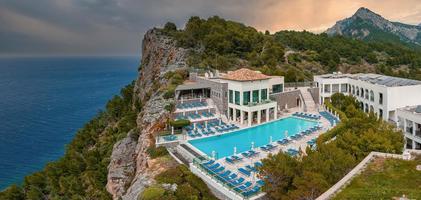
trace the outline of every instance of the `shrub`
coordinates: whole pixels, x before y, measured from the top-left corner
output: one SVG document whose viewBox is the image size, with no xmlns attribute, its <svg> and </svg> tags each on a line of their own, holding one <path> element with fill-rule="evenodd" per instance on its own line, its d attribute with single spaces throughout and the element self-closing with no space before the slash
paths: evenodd
<svg viewBox="0 0 421 200">
<path fill-rule="evenodd" d="M 152 159 L 153 159 L 163 156 L 168 155 L 168 152 L 166 148 L 162 146 L 160 147 L 150 147 L 147 149 L 147 153 L 149 154 Z"/>
<path fill-rule="evenodd" d="M 139 200 L 156 200 L 165 199 L 163 198 L 165 194 L 165 189 L 159 186 L 152 186 L 147 188 L 146 188 L 140 196 Z"/>
<path fill-rule="evenodd" d="M 174 127 L 175 128 L 181 128 L 189 125 L 192 123 L 189 120 L 181 119 L 180 120 L 170 121 L 170 125 Z"/>
<path fill-rule="evenodd" d="M 199 199 L 200 195 L 200 192 L 189 184 L 190 183 L 185 183 L 183 184 L 178 186 L 178 187 L 175 193 L 176 197 L 177 197 L 180 199 L 192 200 L 196 200 Z"/>
</svg>

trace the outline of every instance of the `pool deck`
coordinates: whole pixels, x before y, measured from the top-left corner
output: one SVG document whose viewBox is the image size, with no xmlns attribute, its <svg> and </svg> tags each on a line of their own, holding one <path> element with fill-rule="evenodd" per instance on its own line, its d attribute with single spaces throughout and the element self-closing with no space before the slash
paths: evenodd
<svg viewBox="0 0 421 200">
<path fill-rule="evenodd" d="M 248 165 L 253 166 L 255 162 L 260 161 L 265 158 L 267 158 L 269 154 L 275 154 L 281 151 L 285 152 L 289 149 L 295 149 L 300 151 L 301 148 L 301 153 L 305 153 L 305 149 L 308 145 L 307 142 L 318 137 L 323 133 L 330 129 L 331 126 L 327 119 L 322 117 L 319 121 L 323 127 L 322 129 L 312 133 L 312 134 L 305 136 L 300 139 L 291 141 L 291 142 L 285 145 L 281 145 L 275 142 L 271 144 L 276 145 L 276 148 L 268 152 L 264 151 L 260 148 L 253 149 L 258 152 L 258 155 L 254 156 L 250 158 L 245 158 L 241 156 L 241 152 L 239 152 L 240 157 L 244 158 L 240 161 L 238 161 L 233 164 L 225 161 L 225 157 L 221 158 L 215 161 L 225 166 L 225 170 L 229 170 L 237 174 L 241 177 L 243 177 L 246 181 L 250 181 L 254 184 L 259 179 L 252 174 L 251 176 L 247 176 L 239 172 L 237 168 L 243 168 Z M 205 157 L 209 157 L 208 156 L 187 142 L 185 143 L 201 155 Z M 291 117 L 293 112 L 290 113 L 279 118 L 279 119 L 289 117 Z M 312 112 L 312 114 L 317 114 L 316 112 Z"/>
<path fill-rule="evenodd" d="M 275 154 L 282 150 L 282 151 L 286 152 L 289 148 L 298 150 L 301 149 L 303 154 L 304 152 L 305 154 L 305 149 L 308 145 L 307 142 L 319 136 L 323 133 L 327 131 L 330 126 L 329 122 L 325 119 L 321 118 L 320 122 L 321 122 L 323 127 L 322 129 L 302 138 L 298 140 L 295 140 L 286 145 L 282 145 L 275 143 L 271 143 L 275 145 L 277 145 L 276 148 L 269 152 L 261 150 L 260 148 L 255 148 L 254 150 L 258 152 L 259 152 L 259 154 L 250 158 L 243 158 L 243 160 L 235 163 L 236 164 L 232 164 L 230 163 L 225 161 L 225 157 L 217 160 L 217 162 L 223 164 L 226 168 L 227 169 L 237 173 L 243 177 L 247 180 L 252 182 L 257 180 L 253 180 L 253 177 L 248 177 L 238 172 L 238 168 L 245 167 L 246 165 L 250 165 L 253 166 L 253 162 L 254 163 L 268 157 L 269 154 Z"/>
</svg>

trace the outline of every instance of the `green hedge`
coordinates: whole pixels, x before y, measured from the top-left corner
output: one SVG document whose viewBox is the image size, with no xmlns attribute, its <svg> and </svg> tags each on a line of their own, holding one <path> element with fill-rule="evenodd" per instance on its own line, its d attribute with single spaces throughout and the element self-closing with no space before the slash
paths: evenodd
<svg viewBox="0 0 421 200">
<path fill-rule="evenodd" d="M 345 113 L 333 106 L 330 102 L 326 101 L 324 103 L 329 109 L 330 110 L 336 111 L 337 115 L 338 114 L 341 121 L 345 121 L 349 119 L 348 118 Z"/>
<path fill-rule="evenodd" d="M 181 128 L 189 125 L 192 123 L 188 120 L 182 119 L 178 120 L 171 120 L 169 124 L 175 128 Z"/>
</svg>

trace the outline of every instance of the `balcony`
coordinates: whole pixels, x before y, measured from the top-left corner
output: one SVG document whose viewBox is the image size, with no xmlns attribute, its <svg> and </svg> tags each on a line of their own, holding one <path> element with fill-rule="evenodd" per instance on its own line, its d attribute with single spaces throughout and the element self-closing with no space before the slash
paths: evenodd
<svg viewBox="0 0 421 200">
<path fill-rule="evenodd" d="M 262 105 L 275 102 L 275 101 L 270 100 L 268 99 L 269 100 L 264 100 L 260 102 L 256 103 L 257 102 L 250 102 L 245 106 L 251 107 L 255 106 Z"/>
</svg>

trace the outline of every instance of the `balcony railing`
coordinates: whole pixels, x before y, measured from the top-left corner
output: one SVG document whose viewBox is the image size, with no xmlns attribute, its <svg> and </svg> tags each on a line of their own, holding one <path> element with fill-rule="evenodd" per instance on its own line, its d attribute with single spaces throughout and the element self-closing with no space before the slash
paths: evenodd
<svg viewBox="0 0 421 200">
<path fill-rule="evenodd" d="M 256 103 L 258 102 L 249 102 L 246 106 L 252 107 L 253 106 L 263 105 L 266 104 L 276 102 L 269 99 L 266 100 L 263 100 L 263 101 Z"/>
<path fill-rule="evenodd" d="M 407 133 L 411 133 L 412 135 L 413 131 L 413 128 L 411 127 L 407 127 L 406 130 Z"/>
</svg>

